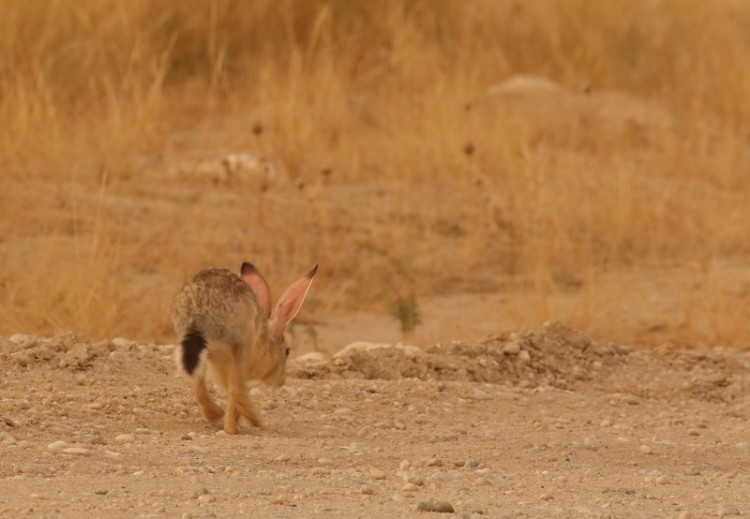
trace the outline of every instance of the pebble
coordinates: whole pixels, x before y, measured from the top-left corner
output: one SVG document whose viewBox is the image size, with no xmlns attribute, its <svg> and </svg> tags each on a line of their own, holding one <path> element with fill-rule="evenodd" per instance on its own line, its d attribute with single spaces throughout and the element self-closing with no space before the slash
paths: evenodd
<svg viewBox="0 0 750 519">
<path fill-rule="evenodd" d="M 525 363 L 530 361 L 530 353 L 526 350 L 521 350 L 518 354 L 518 358 L 521 362 Z"/>
<path fill-rule="evenodd" d="M 442 459 L 438 458 L 427 458 L 422 460 L 421 459 L 421 464 L 426 467 L 440 467 L 444 465 L 444 463 Z"/>
<path fill-rule="evenodd" d="M 640 452 L 643 454 L 649 455 L 653 452 L 650 446 L 646 445 L 641 445 L 640 448 Z"/>
<path fill-rule="evenodd" d="M 399 466 L 400 470 L 407 470 L 410 466 L 410 462 L 406 459 L 401 461 Z"/>
<path fill-rule="evenodd" d="M 586 439 L 585 437 L 583 444 L 586 449 L 595 451 L 599 449 L 599 443 L 597 439 L 587 437 Z"/>
<path fill-rule="evenodd" d="M 678 519 L 695 519 L 695 515 L 692 512 L 688 511 L 683 511 L 678 515 Z"/>
<path fill-rule="evenodd" d="M 106 489 L 98 489 L 93 492 L 97 495 L 106 495 L 108 492 L 108 490 Z"/>
<path fill-rule="evenodd" d="M 326 457 L 322 457 L 317 460 L 318 464 L 322 466 L 333 466 L 335 462 L 331 459 Z"/>
<path fill-rule="evenodd" d="M 401 489 L 402 492 L 406 493 L 410 493 L 417 492 L 418 490 L 418 486 L 411 483 L 406 483 Z"/>
<path fill-rule="evenodd" d="M 0 432 L 0 443 L 4 444 L 5 445 L 12 445 L 16 444 L 16 440 L 12 435 L 8 433 L 3 431 L 4 432 Z"/>
<path fill-rule="evenodd" d="M 371 469 L 370 474 L 371 478 L 377 480 L 382 480 L 386 479 L 386 474 L 384 471 L 377 469 Z"/>
<path fill-rule="evenodd" d="M 321 352 L 312 352 L 305 354 L 301 355 L 293 360 L 299 364 L 309 364 L 326 362 L 328 358 L 326 354 Z"/>
<path fill-rule="evenodd" d="M 120 348 L 122 348 L 130 346 L 132 341 L 128 339 L 118 337 L 111 340 L 110 343 L 114 346 Z"/>
<path fill-rule="evenodd" d="M 718 515 L 719 517 L 734 516 L 739 516 L 740 514 L 739 509 L 735 506 L 731 504 L 723 504 L 719 506 Z"/>
<path fill-rule="evenodd" d="M 552 494 L 548 493 L 544 493 L 540 495 L 540 500 L 544 501 L 548 501 L 553 499 L 553 498 Z"/>
<path fill-rule="evenodd" d="M 374 489 L 370 486 L 366 485 L 364 485 L 359 489 L 360 494 L 367 495 L 374 495 L 375 493 Z"/>
<path fill-rule="evenodd" d="M 0 417 L 0 422 L 9 427 L 18 427 L 18 423 L 16 422 L 12 419 L 8 417 Z"/>
<path fill-rule="evenodd" d="M 58 440 L 47 445 L 47 449 L 54 452 L 63 450 L 65 448 L 69 445 L 66 441 Z"/>
<path fill-rule="evenodd" d="M 414 475 L 412 475 L 407 478 L 407 482 L 416 486 L 422 486 L 424 485 L 424 481 L 421 477 Z"/>
<path fill-rule="evenodd" d="M 362 427 L 357 431 L 357 436 L 361 438 L 364 438 L 368 437 L 374 433 L 374 429 L 371 425 L 366 425 Z"/>
<path fill-rule="evenodd" d="M 67 454 L 84 455 L 89 455 L 93 452 L 91 450 L 86 448 L 80 447 L 69 447 L 71 448 L 66 448 L 62 449 L 62 452 Z"/>
<path fill-rule="evenodd" d="M 521 350 L 521 342 L 517 339 L 510 339 L 504 346 L 502 351 L 505 353 L 514 354 L 518 354 Z"/>
<path fill-rule="evenodd" d="M 477 389 L 473 392 L 473 398 L 477 399 L 478 400 L 487 400 L 491 398 L 490 394 L 484 391 Z"/>
<path fill-rule="evenodd" d="M 422 501 L 417 505 L 417 510 L 422 511 L 442 513 L 454 513 L 455 511 L 453 506 L 449 502 L 443 501 Z"/>
<path fill-rule="evenodd" d="M 134 435 L 130 434 L 120 434 L 115 437 L 115 442 L 121 444 L 127 444 L 132 443 L 136 440 L 135 439 Z"/>
<path fill-rule="evenodd" d="M 200 505 L 204 505 L 209 504 L 215 502 L 216 498 L 214 496 L 208 495 L 200 495 L 197 500 Z"/>
</svg>

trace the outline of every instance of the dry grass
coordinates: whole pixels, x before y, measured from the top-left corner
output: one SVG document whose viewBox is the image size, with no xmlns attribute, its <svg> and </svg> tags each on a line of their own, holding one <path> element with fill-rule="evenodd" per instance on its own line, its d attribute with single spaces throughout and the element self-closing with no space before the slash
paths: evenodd
<svg viewBox="0 0 750 519">
<path fill-rule="evenodd" d="M 560 317 L 606 336 L 633 341 L 643 330 L 622 325 L 614 309 L 631 300 L 633 313 L 650 309 L 639 302 L 640 282 L 669 287 L 672 305 L 659 340 L 746 345 L 750 330 L 750 279 L 740 277 L 750 262 L 750 186 L 748 182 L 750 119 L 750 7 L 727 0 L 517 2 L 492 0 L 354 1 L 131 1 L 122 3 L 0 0 L 4 15 L 0 21 L 0 226 L 0 333 L 78 330 L 95 336 L 170 337 L 165 308 L 182 279 L 205 264 L 234 265 L 247 258 L 262 266 L 277 288 L 317 260 L 324 266 L 311 308 L 370 307 L 386 313 L 398 295 L 501 290 L 520 295 L 513 313 L 519 324 Z M 257 183 L 167 178 L 161 173 L 185 157 L 210 157 L 237 150 L 260 152 L 286 173 L 287 180 L 259 190 Z M 505 95 L 492 88 L 515 74 L 531 74 L 557 81 L 562 91 Z"/>
</svg>

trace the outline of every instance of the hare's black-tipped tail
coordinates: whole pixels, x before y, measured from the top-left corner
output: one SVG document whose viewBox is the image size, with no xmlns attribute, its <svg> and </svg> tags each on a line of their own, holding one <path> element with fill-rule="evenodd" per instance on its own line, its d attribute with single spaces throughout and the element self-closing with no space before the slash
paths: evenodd
<svg viewBox="0 0 750 519">
<path fill-rule="evenodd" d="M 201 352 L 207 347 L 207 343 L 204 337 L 199 332 L 193 331 L 189 331 L 184 337 L 181 342 L 182 350 L 181 362 L 183 367 L 187 374 L 192 375 L 198 366 L 200 359 Z"/>
</svg>

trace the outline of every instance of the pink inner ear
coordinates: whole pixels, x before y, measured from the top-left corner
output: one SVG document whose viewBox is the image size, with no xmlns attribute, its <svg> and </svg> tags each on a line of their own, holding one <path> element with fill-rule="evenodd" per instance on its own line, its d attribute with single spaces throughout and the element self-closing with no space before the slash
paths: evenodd
<svg viewBox="0 0 750 519">
<path fill-rule="evenodd" d="M 292 283 L 282 295 L 277 302 L 271 321 L 271 326 L 277 333 L 282 331 L 297 315 L 312 283 L 317 267 L 317 265 L 308 275 Z"/>
<path fill-rule="evenodd" d="M 258 303 L 261 309 L 264 313 L 266 317 L 270 317 L 271 307 L 271 298 L 269 286 L 263 277 L 258 271 L 255 266 L 250 263 L 244 262 L 241 268 L 241 277 L 250 288 L 255 296 Z"/>
</svg>

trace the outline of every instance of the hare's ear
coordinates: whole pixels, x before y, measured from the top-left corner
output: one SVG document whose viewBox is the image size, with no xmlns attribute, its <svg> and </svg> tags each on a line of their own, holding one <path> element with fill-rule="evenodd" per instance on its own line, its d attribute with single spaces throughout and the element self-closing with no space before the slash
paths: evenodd
<svg viewBox="0 0 750 519">
<path fill-rule="evenodd" d="M 283 332 L 284 328 L 292 321 L 299 311 L 302 304 L 309 290 L 318 268 L 317 263 L 307 275 L 291 284 L 279 299 L 274 309 L 269 322 L 269 328 L 272 334 L 279 335 Z"/>
<path fill-rule="evenodd" d="M 270 290 L 267 282 L 259 272 L 254 265 L 248 262 L 244 262 L 241 267 L 241 276 L 243 280 L 252 290 L 260 307 L 264 313 L 265 317 L 269 317 L 271 310 L 271 301 Z"/>
</svg>

